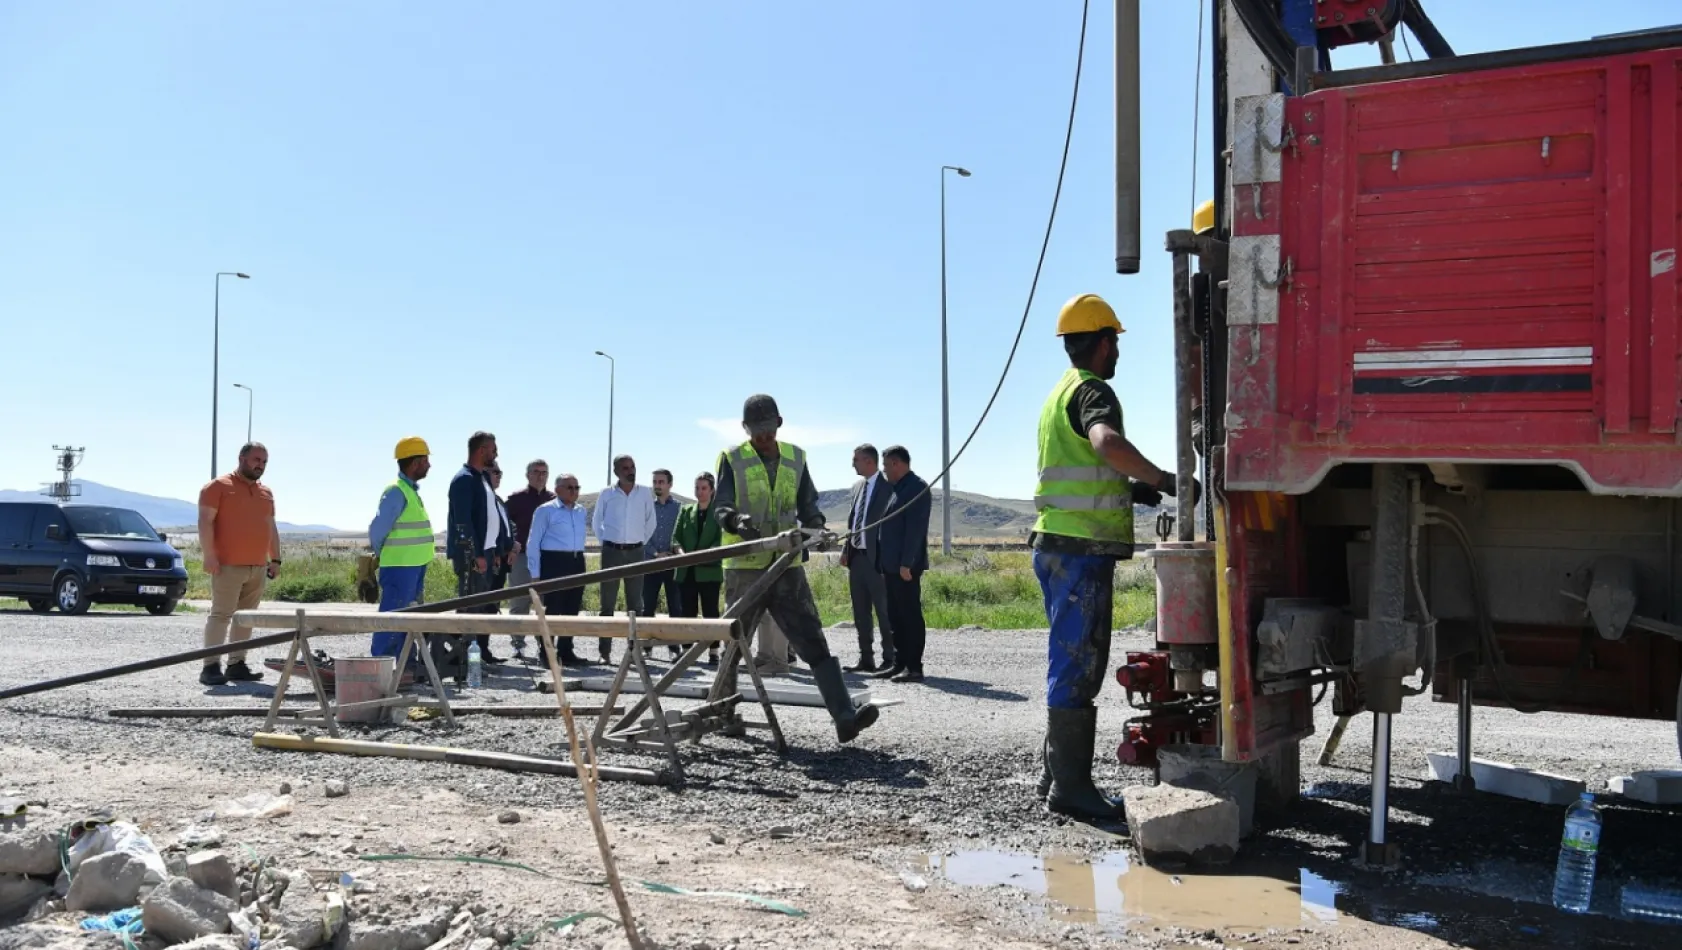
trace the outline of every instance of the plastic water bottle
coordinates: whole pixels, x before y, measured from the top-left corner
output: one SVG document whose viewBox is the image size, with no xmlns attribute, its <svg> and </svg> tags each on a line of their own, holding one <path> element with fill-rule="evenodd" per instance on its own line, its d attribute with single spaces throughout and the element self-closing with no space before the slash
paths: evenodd
<svg viewBox="0 0 1682 950">
<path fill-rule="evenodd" d="M 1594 802 L 1593 794 L 1585 791 L 1568 810 L 1557 864 L 1552 903 L 1557 908 L 1574 913 L 1587 913 L 1591 902 L 1601 828 L 1601 812 Z"/>
<path fill-rule="evenodd" d="M 482 685 L 482 656 L 478 643 L 473 641 L 468 648 L 468 687 L 477 688 Z M 1591 864 L 1591 876 L 1592 874 L 1592 862 Z"/>
</svg>

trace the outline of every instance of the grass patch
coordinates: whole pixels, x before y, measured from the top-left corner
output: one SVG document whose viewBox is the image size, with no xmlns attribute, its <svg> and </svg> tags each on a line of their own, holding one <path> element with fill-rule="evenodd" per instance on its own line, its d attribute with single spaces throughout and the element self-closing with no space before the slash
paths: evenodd
<svg viewBox="0 0 1682 950">
<path fill-rule="evenodd" d="M 146 612 L 145 607 L 128 604 L 105 604 L 95 603 L 90 608 L 89 613 L 128 613 L 141 614 Z M 25 611 L 30 609 L 26 600 L 0 597 L 0 611 Z M 197 612 L 187 604 L 178 604 L 175 610 L 176 614 Z M 65 616 L 56 608 L 56 601 L 54 608 L 45 616 Z"/>
<path fill-rule="evenodd" d="M 986 629 L 1037 629 L 1046 626 L 1042 595 L 1033 571 L 1031 552 L 981 551 L 934 557 L 932 568 L 923 578 L 924 607 L 928 626 L 942 630 L 974 625 Z M 355 556 L 316 548 L 301 552 L 289 552 L 279 577 L 268 585 L 265 599 L 299 603 L 356 602 Z M 1144 625 L 1155 613 L 1154 576 L 1147 564 L 1137 560 L 1118 563 L 1113 613 L 1115 629 L 1135 628 Z M 836 566 L 808 567 L 808 576 L 825 625 L 852 619 L 847 570 Z M 454 598 L 457 580 L 447 560 L 439 558 L 428 568 L 424 596 L 429 603 Z M 210 599 L 209 580 L 197 558 L 189 558 L 189 598 Z M 589 613 L 600 611 L 599 585 L 591 585 L 585 591 L 584 610 Z M 600 560 L 593 554 L 587 556 L 587 568 L 595 570 Z"/>
<path fill-rule="evenodd" d="M 981 552 L 934 555 L 931 569 L 923 578 L 923 606 L 928 626 L 942 630 L 974 625 L 986 629 L 1036 629 L 1046 627 L 1042 593 L 1032 567 L 1031 552 Z M 1117 630 L 1142 626 L 1155 612 L 1154 575 L 1143 562 L 1127 561 L 1118 563 L 1112 620 Z M 834 567 L 809 568 L 809 577 L 821 615 L 826 625 L 853 618 L 846 568 Z"/>
</svg>

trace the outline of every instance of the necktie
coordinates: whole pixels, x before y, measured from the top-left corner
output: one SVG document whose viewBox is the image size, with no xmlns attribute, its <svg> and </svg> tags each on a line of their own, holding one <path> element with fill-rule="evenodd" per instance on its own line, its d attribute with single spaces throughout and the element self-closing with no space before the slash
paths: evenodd
<svg viewBox="0 0 1682 950">
<path fill-rule="evenodd" d="M 872 479 L 867 479 L 858 496 L 856 503 L 853 521 L 854 547 L 862 549 L 865 545 L 861 529 L 863 525 L 868 507 L 868 499 L 872 483 Z"/>
</svg>

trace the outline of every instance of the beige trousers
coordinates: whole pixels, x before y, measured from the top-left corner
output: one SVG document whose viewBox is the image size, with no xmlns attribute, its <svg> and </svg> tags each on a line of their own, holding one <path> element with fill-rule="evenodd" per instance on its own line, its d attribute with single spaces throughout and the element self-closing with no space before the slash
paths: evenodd
<svg viewBox="0 0 1682 950">
<path fill-rule="evenodd" d="M 266 566 L 225 566 L 212 579 L 212 602 L 204 633 L 204 645 L 208 647 L 221 645 L 226 642 L 239 643 L 249 640 L 252 632 L 250 627 L 233 625 L 230 638 L 230 625 L 234 611 L 258 608 L 266 586 Z M 245 652 L 241 651 L 226 655 L 228 662 L 243 662 L 246 658 Z M 217 662 L 217 657 L 204 660 L 207 666 Z"/>
</svg>

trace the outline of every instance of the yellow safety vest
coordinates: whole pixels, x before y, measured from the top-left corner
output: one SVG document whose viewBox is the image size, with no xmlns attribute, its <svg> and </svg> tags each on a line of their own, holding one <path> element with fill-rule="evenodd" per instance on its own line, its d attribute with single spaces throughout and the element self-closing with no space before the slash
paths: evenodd
<svg viewBox="0 0 1682 950">
<path fill-rule="evenodd" d="M 1094 450 L 1088 438 L 1075 432 L 1068 419 L 1068 409 L 1073 393 L 1083 381 L 1100 379 L 1093 373 L 1072 368 L 1063 375 L 1042 408 L 1038 431 L 1038 479 L 1034 500 L 1038 512 L 1034 532 L 1102 541 L 1134 542 L 1134 528 L 1130 486 L 1127 479 L 1108 464 Z"/>
<path fill-rule="evenodd" d="M 418 493 L 400 478 L 390 486 L 399 489 L 405 498 L 405 506 L 384 542 L 379 555 L 379 566 L 384 567 L 411 567 L 428 565 L 434 560 L 434 534 L 425 507 Z"/>
<path fill-rule="evenodd" d="M 721 454 L 721 461 L 728 458 L 733 472 L 737 512 L 750 515 L 761 536 L 768 537 L 798 526 L 797 493 L 806 465 L 806 456 L 803 450 L 786 442 L 779 443 L 780 460 L 774 484 L 767 468 L 749 441 Z M 728 558 L 723 563 L 727 570 L 767 569 L 776 558 L 774 551 Z M 740 536 L 724 531 L 721 542 L 726 545 L 743 542 Z"/>
</svg>

